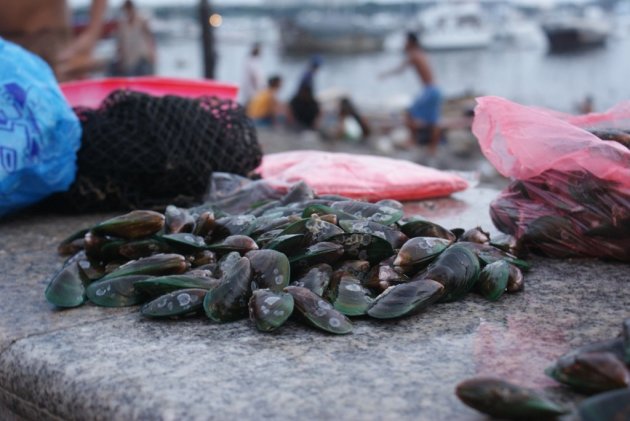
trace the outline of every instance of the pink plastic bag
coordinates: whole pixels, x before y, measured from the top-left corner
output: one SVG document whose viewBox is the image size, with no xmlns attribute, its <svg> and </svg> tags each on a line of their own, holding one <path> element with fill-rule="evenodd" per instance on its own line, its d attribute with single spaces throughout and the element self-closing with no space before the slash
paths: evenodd
<svg viewBox="0 0 630 421">
<path fill-rule="evenodd" d="M 604 113 L 575 116 L 519 105 L 498 97 L 478 98 L 473 129 L 484 154 L 502 175 L 516 179 L 491 205 L 491 216 L 498 229 L 514 236 L 522 245 L 556 257 L 577 256 L 604 257 L 630 261 L 630 150 L 618 142 L 603 140 L 591 133 L 603 129 L 630 130 L 630 102 L 623 103 Z"/>
<path fill-rule="evenodd" d="M 256 171 L 269 182 L 279 188 L 284 188 L 298 181 L 304 181 L 316 191 L 317 195 L 336 194 L 358 199 L 377 201 L 382 199 L 415 200 L 443 196 L 466 189 L 468 185 L 466 181 L 457 175 L 426 167 L 407 161 L 375 156 L 315 151 L 293 151 L 281 153 L 265 155 L 262 164 Z"/>
</svg>

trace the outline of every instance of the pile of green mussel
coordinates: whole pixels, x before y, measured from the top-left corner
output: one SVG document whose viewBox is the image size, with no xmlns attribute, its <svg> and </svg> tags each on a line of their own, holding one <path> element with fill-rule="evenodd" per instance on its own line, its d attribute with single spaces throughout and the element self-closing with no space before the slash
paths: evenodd
<svg viewBox="0 0 630 421">
<path fill-rule="evenodd" d="M 593 395 L 579 403 L 577 410 L 578 419 L 582 421 L 593 421 L 630 420 L 630 318 L 623 322 L 619 336 L 612 339 L 587 344 L 572 350 L 558 358 L 555 364 L 544 371 L 549 377 L 579 393 Z M 513 384 L 498 378 L 486 377 L 467 379 L 456 387 L 456 394 L 464 403 L 491 416 L 503 419 L 523 419 L 532 420 L 556 418 L 569 412 L 566 408 L 545 397 L 543 393 Z"/>
<path fill-rule="evenodd" d="M 279 199 L 257 204 L 238 214 L 228 214 L 209 203 L 188 209 L 169 206 L 163 214 L 154 211 L 138 210 L 107 220 L 71 236 L 60 244 L 58 252 L 71 256 L 51 279 L 45 293 L 47 300 L 58 307 L 77 307 L 89 301 L 96 305 L 116 307 L 142 304 L 141 315 L 153 318 L 175 318 L 203 313 L 214 322 L 229 322 L 249 317 L 261 332 L 275 331 L 291 316 L 330 333 L 347 334 L 354 328 L 349 317 L 367 316 L 379 319 L 390 319 L 417 313 L 434 303 L 456 301 L 473 290 L 490 300 L 498 300 L 504 292 L 513 293 L 524 288 L 522 270 L 528 270 L 528 264 L 511 253 L 514 244 L 509 237 L 492 239 L 481 228 L 448 230 L 419 216 L 404 217 L 401 203 L 391 200 L 369 203 L 338 196 L 316 196 L 307 185 L 299 183 Z"/>
</svg>

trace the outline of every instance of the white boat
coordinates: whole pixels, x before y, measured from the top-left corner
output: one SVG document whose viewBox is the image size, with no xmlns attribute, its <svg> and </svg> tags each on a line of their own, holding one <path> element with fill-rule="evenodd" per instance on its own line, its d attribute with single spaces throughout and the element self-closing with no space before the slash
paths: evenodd
<svg viewBox="0 0 630 421">
<path fill-rule="evenodd" d="M 294 18 L 282 21 L 280 25 L 281 42 L 285 51 L 292 53 L 328 52 L 335 53 L 357 53 L 379 51 L 383 49 L 385 39 L 388 34 L 382 27 L 375 25 L 368 20 L 355 16 L 347 16 L 340 14 L 311 12 L 300 14 Z"/>
<path fill-rule="evenodd" d="M 498 41 L 519 48 L 543 48 L 546 44 L 546 38 L 541 26 L 538 22 L 526 16 L 516 8 L 507 4 L 502 4 L 493 14 L 492 25 L 494 29 L 494 38 Z"/>
<path fill-rule="evenodd" d="M 599 8 L 595 7 L 589 7 L 583 10 L 581 14 L 556 14 L 554 18 L 547 20 L 543 25 L 543 29 L 548 39 L 550 52 L 554 53 L 587 49 L 604 46 L 611 32 L 612 27 L 610 18 Z"/>
<path fill-rule="evenodd" d="M 480 49 L 488 47 L 492 42 L 494 33 L 492 29 L 484 19 L 481 8 L 478 3 L 445 2 L 426 9 L 420 12 L 420 42 L 424 49 L 431 50 L 447 50 Z"/>
</svg>

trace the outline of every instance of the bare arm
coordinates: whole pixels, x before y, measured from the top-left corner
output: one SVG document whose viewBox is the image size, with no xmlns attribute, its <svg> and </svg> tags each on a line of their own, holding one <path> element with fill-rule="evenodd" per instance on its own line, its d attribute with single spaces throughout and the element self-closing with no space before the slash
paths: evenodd
<svg viewBox="0 0 630 421">
<path fill-rule="evenodd" d="M 410 63 L 409 59 L 406 59 L 399 65 L 389 70 L 379 73 L 379 78 L 384 78 L 398 74 L 402 72 L 408 67 Z"/>
<path fill-rule="evenodd" d="M 156 46 L 155 39 L 149 25 L 148 20 L 143 19 L 142 30 L 150 49 L 150 61 L 155 64 L 156 58 Z"/>
<path fill-rule="evenodd" d="M 103 26 L 103 22 L 107 7 L 107 0 L 92 0 L 92 3 L 90 11 L 90 20 L 86 29 L 67 47 L 61 52 L 58 57 L 60 61 L 65 61 L 70 59 L 77 55 L 89 54 L 94 47 L 96 43 L 100 38 Z"/>
</svg>

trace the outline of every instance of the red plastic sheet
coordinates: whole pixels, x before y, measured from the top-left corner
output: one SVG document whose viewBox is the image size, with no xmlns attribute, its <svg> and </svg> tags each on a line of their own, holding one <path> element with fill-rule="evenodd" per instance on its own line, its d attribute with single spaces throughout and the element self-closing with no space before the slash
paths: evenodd
<svg viewBox="0 0 630 421">
<path fill-rule="evenodd" d="M 131 77 L 127 78 L 109 78 L 74 81 L 61 83 L 60 87 L 64 95 L 72 107 L 84 106 L 96 109 L 110 93 L 118 89 L 125 89 L 142 92 L 156 96 L 173 95 L 194 98 L 201 96 L 214 96 L 227 99 L 235 99 L 238 92 L 238 86 L 222 83 L 210 80 L 201 80 L 159 77 Z"/>
<path fill-rule="evenodd" d="M 310 151 L 296 151 L 265 155 L 261 166 L 256 170 L 265 179 L 280 189 L 299 181 L 304 181 L 315 190 L 318 195 L 336 194 L 358 199 L 377 201 L 382 199 L 415 200 L 445 196 L 468 187 L 467 181 L 457 175 L 423 166 L 407 161 L 375 156 L 325 152 Z"/>
<path fill-rule="evenodd" d="M 589 131 L 596 130 L 630 130 L 630 102 L 623 103 L 604 113 L 572 116 L 542 109 L 523 106 L 498 97 L 484 97 L 478 99 L 473 130 L 479 141 L 483 152 L 502 175 L 515 179 L 491 204 L 490 213 L 493 221 L 499 230 L 514 236 L 521 245 L 554 257 L 580 256 L 609 258 L 630 262 L 630 150 L 618 142 L 601 139 Z"/>
</svg>

